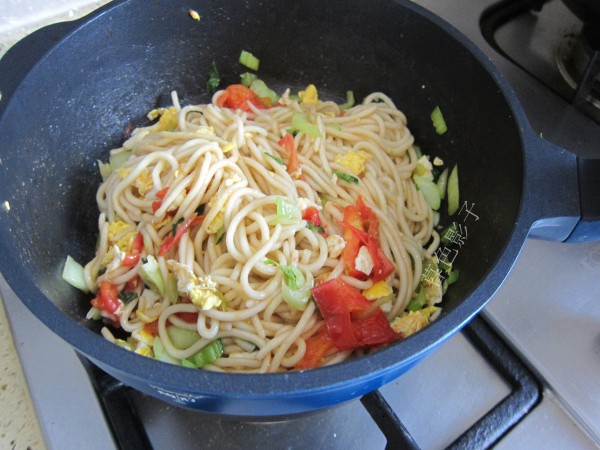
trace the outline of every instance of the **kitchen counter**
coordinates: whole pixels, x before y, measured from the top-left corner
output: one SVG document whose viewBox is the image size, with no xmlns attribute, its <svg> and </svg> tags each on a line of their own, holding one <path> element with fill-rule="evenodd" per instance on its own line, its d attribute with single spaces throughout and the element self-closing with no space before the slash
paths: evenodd
<svg viewBox="0 0 600 450">
<path fill-rule="evenodd" d="M 20 345 L 15 332 L 11 329 L 4 303 L 5 299 L 0 295 L 0 449 L 23 450 L 42 450 L 47 448 L 45 439 L 27 383 L 25 374 L 15 347 Z M 33 0 L 0 0 L 0 57 L 13 45 L 26 35 L 48 24 L 78 18 L 107 2 L 95 0 L 55 0 L 51 1 Z"/>
</svg>

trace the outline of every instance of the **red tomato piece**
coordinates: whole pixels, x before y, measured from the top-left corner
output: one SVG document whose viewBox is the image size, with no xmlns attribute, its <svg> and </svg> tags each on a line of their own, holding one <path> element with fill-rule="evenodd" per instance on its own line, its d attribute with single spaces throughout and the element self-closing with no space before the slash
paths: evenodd
<svg viewBox="0 0 600 450">
<path fill-rule="evenodd" d="M 302 212 L 302 219 L 315 226 L 321 226 L 322 222 L 319 214 L 319 210 L 315 207 L 311 206 L 307 208 Z"/>
<path fill-rule="evenodd" d="M 216 102 L 217 106 L 240 110 L 248 112 L 252 112 L 249 103 L 260 109 L 266 109 L 267 107 L 259 97 L 249 88 L 240 84 L 235 84 L 227 87 L 224 93 L 220 95 Z"/>
<path fill-rule="evenodd" d="M 174 235 L 170 235 L 165 238 L 158 252 L 158 256 L 164 256 L 181 238 L 189 229 L 195 226 L 199 225 L 203 222 L 205 215 L 199 216 L 195 213 L 192 213 L 188 218 L 178 225 L 177 224 L 176 230 Z"/>
<path fill-rule="evenodd" d="M 402 338 L 402 335 L 394 332 L 383 312 L 378 307 L 369 317 L 361 318 L 360 313 L 366 312 L 372 304 L 356 289 L 337 277 L 315 287 L 311 291 L 326 325 L 328 338 L 336 348 L 343 350 L 349 350 L 363 347 L 387 344 Z"/>
<path fill-rule="evenodd" d="M 131 252 L 126 255 L 123 261 L 123 265 L 132 267 L 136 265 L 140 259 L 144 244 L 143 240 L 143 236 L 141 232 L 138 232 L 133 241 L 132 246 Z"/>
<path fill-rule="evenodd" d="M 306 342 L 306 349 L 303 358 L 296 364 L 295 369 L 300 370 L 315 368 L 320 366 L 326 353 L 335 347 L 332 342 L 328 339 L 325 327 L 322 327 L 317 333 L 309 338 Z"/>
<path fill-rule="evenodd" d="M 122 304 L 121 300 L 118 297 L 118 288 L 107 280 L 103 280 L 100 285 L 100 289 L 96 298 L 92 300 L 92 306 L 96 307 L 97 309 L 106 311 L 114 315 L 118 309 Z"/>
</svg>

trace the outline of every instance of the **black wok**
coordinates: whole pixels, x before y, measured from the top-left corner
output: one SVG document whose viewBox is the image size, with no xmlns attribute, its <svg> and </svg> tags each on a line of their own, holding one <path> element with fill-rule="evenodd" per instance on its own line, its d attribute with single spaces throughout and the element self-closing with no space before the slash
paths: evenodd
<svg viewBox="0 0 600 450">
<path fill-rule="evenodd" d="M 14 291 L 40 320 L 98 366 L 133 387 L 167 401 L 206 411 L 239 416 L 268 416 L 308 411 L 344 402 L 375 389 L 401 375 L 456 332 L 483 307 L 505 278 L 529 233 L 565 240 L 573 231 L 598 233 L 598 226 L 577 225 L 581 217 L 576 157 L 535 136 L 507 83 L 484 55 L 448 24 L 409 1 L 373 0 L 294 1 L 176 0 L 133 0 L 116 2 L 79 21 L 44 28 L 17 45 L 0 61 L 0 179 L 0 270 Z M 170 103 L 170 92 L 176 89 L 183 104 L 209 101 L 206 83 L 210 64 L 215 61 L 222 75 L 222 86 L 238 81 L 243 68 L 236 61 L 243 48 L 261 57 L 260 77 L 278 91 L 289 86 L 296 89 L 314 82 L 322 97 L 343 100 L 346 90 L 353 90 L 358 99 L 375 90 L 386 92 L 409 117 L 409 125 L 422 149 L 460 167 L 461 206 L 467 207 L 456 216 L 468 226 L 468 237 L 456 260 L 462 277 L 447 293 L 442 316 L 430 326 L 403 341 L 365 357 L 334 366 L 304 372 L 260 375 L 218 374 L 161 363 L 114 346 L 99 336 L 97 323 L 84 320 L 90 299 L 60 280 L 66 254 L 84 262 L 93 257 L 97 216 L 95 193 L 100 180 L 95 160 L 106 160 L 109 149 L 119 146 L 127 124 L 144 125 L 147 110 Z M 443 112 L 450 131 L 437 136 L 428 116 L 437 104 Z M 189 18 L 188 9 L 195 8 L 201 16 L 199 23 Z"/>
</svg>

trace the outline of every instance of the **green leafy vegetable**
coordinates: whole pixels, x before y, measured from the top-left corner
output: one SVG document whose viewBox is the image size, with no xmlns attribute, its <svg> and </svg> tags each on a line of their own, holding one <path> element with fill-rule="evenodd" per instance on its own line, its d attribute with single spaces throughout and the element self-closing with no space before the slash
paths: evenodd
<svg viewBox="0 0 600 450">
<path fill-rule="evenodd" d="M 349 183 L 353 184 L 357 184 L 359 183 L 359 179 L 358 178 L 340 171 L 335 171 L 334 169 L 333 173 L 340 179 Z"/>
<path fill-rule="evenodd" d="M 271 154 L 267 152 L 264 152 L 265 156 L 266 156 L 274 160 L 280 164 L 284 164 L 283 163 L 282 159 Z"/>
<path fill-rule="evenodd" d="M 440 135 L 444 134 L 447 130 L 447 126 L 439 106 L 436 106 L 431 114 L 431 119 L 437 133 Z"/>
<path fill-rule="evenodd" d="M 119 292 L 118 296 L 121 301 L 125 304 L 129 303 L 137 298 L 138 298 L 138 294 L 134 292 L 124 293 L 126 292 Z"/>
<path fill-rule="evenodd" d="M 311 296 L 311 289 L 315 283 L 312 275 L 309 271 L 305 277 L 300 269 L 295 266 L 280 264 L 273 260 L 267 259 L 264 264 L 275 265 L 283 272 L 282 291 L 282 298 L 292 308 L 302 311 L 304 310 Z"/>
<path fill-rule="evenodd" d="M 160 361 L 177 365 L 181 364 L 179 360 L 176 359 L 169 355 L 164 346 L 160 338 L 156 337 L 153 343 L 153 351 L 155 359 Z"/>
<path fill-rule="evenodd" d="M 252 70 L 257 71 L 259 67 L 259 59 L 256 57 L 251 53 L 245 50 L 242 50 L 239 59 L 239 63 Z"/>
<path fill-rule="evenodd" d="M 209 70 L 209 77 L 207 83 L 207 88 L 210 93 L 212 93 L 216 91 L 220 83 L 220 78 L 218 70 L 215 62 L 213 62 Z"/>
</svg>

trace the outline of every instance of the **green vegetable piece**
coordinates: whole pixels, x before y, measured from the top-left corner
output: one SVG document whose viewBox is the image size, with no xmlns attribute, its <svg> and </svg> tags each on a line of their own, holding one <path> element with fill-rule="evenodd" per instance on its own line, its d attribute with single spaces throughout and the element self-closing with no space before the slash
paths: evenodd
<svg viewBox="0 0 600 450">
<path fill-rule="evenodd" d="M 448 198 L 448 214 L 452 215 L 458 210 L 459 204 L 459 191 L 458 168 L 456 164 L 450 173 L 448 180 L 447 192 Z"/>
<path fill-rule="evenodd" d="M 226 230 L 224 226 L 221 226 L 217 231 L 215 236 L 216 242 L 216 244 L 220 244 L 225 234 Z"/>
<path fill-rule="evenodd" d="M 245 50 L 242 50 L 239 59 L 239 63 L 252 70 L 257 71 L 259 67 L 259 59 L 256 57 L 251 53 Z"/>
<path fill-rule="evenodd" d="M 297 205 L 287 198 L 279 197 L 279 195 L 276 199 L 276 215 L 275 224 L 281 224 L 285 225 L 294 224 L 301 220 L 301 212 Z"/>
<path fill-rule="evenodd" d="M 415 292 L 408 305 L 407 308 L 408 311 L 417 311 L 423 308 L 426 302 L 426 298 L 425 289 L 421 283 Z"/>
<path fill-rule="evenodd" d="M 445 228 L 442 232 L 440 236 L 441 242 L 446 246 L 450 246 L 456 243 L 456 236 L 461 234 L 458 226 L 456 222 L 453 222 L 452 224 Z"/>
<path fill-rule="evenodd" d="M 200 336 L 197 331 L 185 328 L 183 328 L 173 325 L 171 325 L 166 328 L 168 336 L 172 343 L 176 348 L 180 350 L 184 350 L 190 347 L 196 343 L 200 338 Z"/>
<path fill-rule="evenodd" d="M 437 182 L 437 186 L 442 200 L 445 198 L 448 178 L 448 170 L 447 168 L 442 171 L 442 172 L 438 178 Z"/>
<path fill-rule="evenodd" d="M 322 137 L 321 131 L 317 125 L 310 122 L 309 124 L 307 114 L 299 112 L 295 112 L 292 117 L 292 127 L 300 132 L 313 137 Z"/>
<path fill-rule="evenodd" d="M 133 153 L 129 150 L 122 150 L 114 152 L 111 152 L 109 158 L 109 162 L 111 173 L 122 166 L 126 162 L 127 162 Z"/>
<path fill-rule="evenodd" d="M 216 91 L 220 83 L 220 78 L 218 70 L 215 62 L 213 62 L 209 70 L 209 77 L 207 83 L 207 88 L 210 93 L 212 93 Z"/>
<path fill-rule="evenodd" d="M 154 358 L 160 361 L 177 365 L 179 365 L 182 363 L 180 361 L 172 357 L 166 350 L 160 338 L 156 337 L 153 343 L 153 348 Z"/>
<path fill-rule="evenodd" d="M 127 304 L 134 300 L 138 298 L 138 294 L 134 292 L 124 293 L 126 292 L 119 292 L 118 295 L 119 299 L 125 304 Z"/>
<path fill-rule="evenodd" d="M 261 98 L 268 98 L 272 101 L 273 105 L 279 101 L 279 97 L 273 90 L 269 89 L 265 83 L 261 79 L 256 79 L 250 84 L 250 89 Z"/>
<path fill-rule="evenodd" d="M 440 135 L 444 134 L 447 130 L 447 126 L 439 106 L 436 106 L 431 114 L 431 119 L 437 133 Z"/>
<path fill-rule="evenodd" d="M 426 201 L 432 209 L 437 210 L 440 208 L 441 202 L 441 197 L 437 185 L 433 181 L 428 178 L 417 175 L 413 175 L 413 179 L 417 187 L 422 193 Z"/>
<path fill-rule="evenodd" d="M 200 368 L 207 364 L 212 363 L 222 356 L 224 352 L 224 347 L 222 343 L 221 339 L 217 339 L 209 344 L 201 350 L 188 358 L 192 363 L 195 367 Z"/>
<path fill-rule="evenodd" d="M 169 301 L 172 305 L 177 303 L 179 296 L 177 285 L 177 279 L 173 274 L 169 273 L 166 280 L 165 287 L 165 296 Z"/>
<path fill-rule="evenodd" d="M 181 361 L 181 365 L 184 367 L 196 369 L 197 367 L 193 362 L 188 359 L 182 359 Z"/>
<path fill-rule="evenodd" d="M 459 269 L 455 269 L 448 273 L 447 281 L 449 286 L 453 284 L 458 280 L 459 276 Z"/>
<path fill-rule="evenodd" d="M 103 181 L 106 181 L 112 172 L 112 170 L 109 163 L 103 163 L 102 161 L 98 160 L 97 161 L 97 162 L 101 176 Z"/>
<path fill-rule="evenodd" d="M 241 83 L 241 84 L 249 88 L 253 81 L 257 80 L 257 75 L 249 72 L 246 72 L 240 75 Z"/>
<path fill-rule="evenodd" d="M 146 263 L 142 260 L 143 263 L 140 267 L 138 273 L 142 279 L 143 282 L 152 290 L 159 293 L 163 296 L 165 295 L 165 284 L 157 261 L 153 256 L 149 255 L 146 259 Z"/>
<path fill-rule="evenodd" d="M 413 148 L 416 154 L 417 158 L 417 159 L 421 157 L 422 156 L 422 152 L 419 146 L 413 144 Z"/>
<path fill-rule="evenodd" d="M 292 308 L 302 311 L 305 309 L 308 302 L 311 297 L 311 289 L 314 284 L 314 279 L 311 273 L 307 272 L 306 279 L 299 268 L 293 266 L 280 264 L 273 260 L 268 259 L 263 262 L 269 265 L 275 265 L 283 272 L 284 276 L 282 287 L 282 298 Z"/>
<path fill-rule="evenodd" d="M 271 154 L 267 152 L 264 152 L 265 156 L 266 156 L 274 160 L 280 164 L 284 164 L 283 163 L 282 159 Z"/>
<path fill-rule="evenodd" d="M 85 275 L 83 266 L 81 265 L 69 255 L 68 255 L 66 259 L 62 274 L 62 278 L 69 284 L 85 293 L 90 292 L 85 281 Z"/>
<path fill-rule="evenodd" d="M 347 91 L 346 93 L 347 101 L 343 104 L 340 105 L 340 109 L 345 110 L 346 110 L 354 106 L 355 102 L 355 100 L 353 91 Z"/>
<path fill-rule="evenodd" d="M 333 172 L 338 178 L 351 184 L 357 184 L 359 183 L 359 179 L 357 177 L 338 171 L 333 171 Z"/>
</svg>

